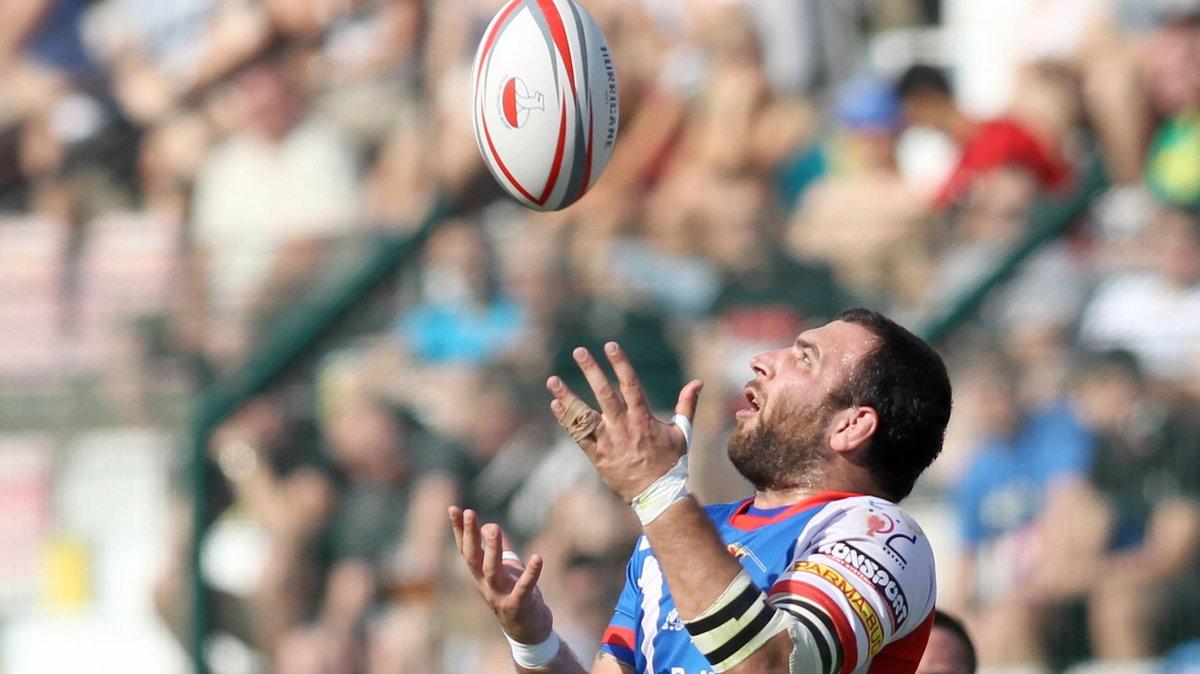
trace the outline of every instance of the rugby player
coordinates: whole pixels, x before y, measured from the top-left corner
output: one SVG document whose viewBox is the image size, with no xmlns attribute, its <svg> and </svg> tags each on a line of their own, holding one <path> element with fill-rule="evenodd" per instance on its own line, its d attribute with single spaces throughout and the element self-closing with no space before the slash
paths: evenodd
<svg viewBox="0 0 1200 674">
<path fill-rule="evenodd" d="M 942 360 L 926 343 L 880 313 L 854 308 L 821 327 L 800 333 L 792 345 L 751 358 L 752 379 L 727 448 L 731 461 L 756 489 L 753 499 L 703 507 L 687 491 L 686 453 L 701 382 L 685 384 L 670 422 L 655 418 L 627 355 L 613 342 L 603 347 L 618 379 L 615 388 L 593 355 L 581 348 L 573 353 L 601 409 L 588 408 L 558 376 L 548 379 L 553 414 L 587 455 L 605 484 L 634 508 L 644 529 L 628 565 L 626 584 L 591 670 L 592 674 L 658 673 L 914 673 L 930 635 L 936 596 L 932 548 L 917 523 L 897 506 L 940 451 L 951 405 L 950 383 Z M 536 586 L 544 560 L 534 553 L 524 564 L 507 546 L 497 524 L 482 525 L 471 510 L 449 509 L 458 547 L 481 593 L 510 642 L 518 672 L 580 673 L 587 671 L 554 632 L 552 613 Z"/>
</svg>

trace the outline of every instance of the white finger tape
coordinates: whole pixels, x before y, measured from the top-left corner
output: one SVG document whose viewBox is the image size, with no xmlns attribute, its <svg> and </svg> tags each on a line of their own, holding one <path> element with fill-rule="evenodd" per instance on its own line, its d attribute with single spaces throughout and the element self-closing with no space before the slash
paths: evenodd
<svg viewBox="0 0 1200 674">
<path fill-rule="evenodd" d="M 680 428 L 684 434 L 687 451 L 690 451 L 692 446 L 693 430 L 691 420 L 681 414 L 675 414 L 672 418 L 671 422 Z"/>
</svg>

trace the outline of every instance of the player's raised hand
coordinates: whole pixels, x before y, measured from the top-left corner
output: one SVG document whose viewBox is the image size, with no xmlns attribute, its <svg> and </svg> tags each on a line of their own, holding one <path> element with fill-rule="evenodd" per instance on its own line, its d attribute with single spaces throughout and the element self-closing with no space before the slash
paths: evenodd
<svg viewBox="0 0 1200 674">
<path fill-rule="evenodd" d="M 552 614 L 536 585 L 545 561 L 536 553 L 523 565 L 512 550 L 501 528 L 492 522 L 481 527 L 475 511 L 450 507 L 449 514 L 457 546 L 475 581 L 478 590 L 508 636 L 521 643 L 536 644 L 548 638 L 552 630 Z"/>
<path fill-rule="evenodd" d="M 638 376 L 627 356 L 616 342 L 607 342 L 605 352 L 617 377 L 619 389 L 613 387 L 600 365 L 585 348 L 577 348 L 573 353 L 574 359 L 582 371 L 600 407 L 599 413 L 589 407 L 557 376 L 551 377 L 546 384 L 554 397 L 550 409 L 560 423 L 584 450 L 607 486 L 628 503 L 668 471 L 687 450 L 687 432 L 677 424 L 659 420 L 653 414 Z M 674 412 L 686 419 L 689 427 L 695 412 L 702 383 L 695 379 L 682 388 Z"/>
</svg>

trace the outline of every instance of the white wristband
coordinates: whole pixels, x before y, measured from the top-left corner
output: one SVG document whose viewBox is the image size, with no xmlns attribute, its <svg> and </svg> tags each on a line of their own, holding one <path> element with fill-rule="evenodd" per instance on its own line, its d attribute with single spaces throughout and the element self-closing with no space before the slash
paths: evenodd
<svg viewBox="0 0 1200 674">
<path fill-rule="evenodd" d="M 560 648 L 560 641 L 558 636 L 553 630 L 547 639 L 537 644 L 525 644 L 516 641 L 506 634 L 504 635 L 510 645 L 514 662 L 521 667 L 529 669 L 541 668 L 549 664 L 556 656 Z"/>
<path fill-rule="evenodd" d="M 659 478 L 644 491 L 633 499 L 631 505 L 644 527 L 656 519 L 672 505 L 690 496 L 686 484 L 688 477 L 687 454 L 681 456 L 675 465 L 665 474 Z"/>
</svg>

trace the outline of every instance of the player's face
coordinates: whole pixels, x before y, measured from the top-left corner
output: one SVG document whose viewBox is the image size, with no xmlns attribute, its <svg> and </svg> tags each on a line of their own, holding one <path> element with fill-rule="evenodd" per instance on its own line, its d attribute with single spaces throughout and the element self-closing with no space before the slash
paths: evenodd
<svg viewBox="0 0 1200 674">
<path fill-rule="evenodd" d="M 830 401 L 830 394 L 840 389 L 873 347 L 875 338 L 867 329 L 858 324 L 836 321 L 820 328 L 801 333 L 790 347 L 758 355 L 749 362 L 756 376 L 746 387 L 747 406 L 736 413 L 737 427 L 729 441 L 729 455 L 736 467 L 758 488 L 782 488 L 796 486 L 826 453 L 831 416 L 837 412 Z"/>
<path fill-rule="evenodd" d="M 916 674 L 971 674 L 965 647 L 957 636 L 948 630 L 935 628 L 931 633 L 928 644 L 916 671 Z"/>
</svg>

